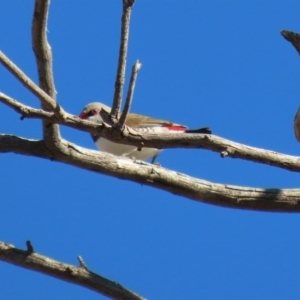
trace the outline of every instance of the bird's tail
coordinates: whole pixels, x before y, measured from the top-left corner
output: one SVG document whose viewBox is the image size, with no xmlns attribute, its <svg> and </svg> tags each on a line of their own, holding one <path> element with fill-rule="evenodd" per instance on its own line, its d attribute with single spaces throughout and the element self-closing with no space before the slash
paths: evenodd
<svg viewBox="0 0 300 300">
<path fill-rule="evenodd" d="M 208 134 L 212 134 L 212 131 L 209 129 L 211 128 L 205 127 L 203 128 L 202 128 L 194 130 L 186 130 L 185 133 L 199 133 Z"/>
</svg>

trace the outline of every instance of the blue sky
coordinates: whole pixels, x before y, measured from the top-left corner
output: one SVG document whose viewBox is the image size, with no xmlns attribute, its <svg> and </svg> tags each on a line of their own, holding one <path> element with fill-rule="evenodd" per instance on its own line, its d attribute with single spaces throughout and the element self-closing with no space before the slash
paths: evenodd
<svg viewBox="0 0 300 300">
<path fill-rule="evenodd" d="M 191 201 L 162 191 L 50 161 L 12 154 L 1 154 L 0 162 L 2 173 L 0 223 L 0 240 L 25 249 L 25 240 L 30 239 L 36 251 L 44 255 L 72 264 L 78 264 L 76 257 L 81 255 L 91 270 L 120 283 L 149 299 L 299 299 L 299 241 L 300 220 L 298 214 L 268 213 L 227 209 Z M 138 1 L 133 9 L 128 60 L 129 70 L 137 58 L 143 63 L 138 79 L 131 111 L 171 120 L 193 127 L 209 126 L 216 135 L 252 146 L 298 156 L 300 147 L 293 134 L 293 119 L 299 104 L 300 63 L 298 53 L 280 36 L 280 30 L 287 29 L 299 32 L 300 1 L 157 1 Z M 118 50 L 121 1 L 66 1 L 52 1 L 49 18 L 48 37 L 53 49 L 55 80 L 59 103 L 70 113 L 79 114 L 85 104 L 97 100 L 111 104 L 113 93 Z M 163 167 L 217 183 L 267 188 L 299 188 L 299 174 L 255 163 L 231 159 L 221 159 L 219 155 L 208 151 L 179 149 L 164 151 L 158 160 Z M 93 292 L 40 274 L 0 262 L 0 294 L 2 299 L 103 299 Z M 37 76 L 30 35 L 33 1 L 12 0 L 0 2 L 0 49 L 37 82 Z M 1 132 L 37 139 L 41 137 L 40 120 L 21 120 L 14 111 L 1 104 Z M 28 105 L 39 107 L 39 102 L 4 69 L 0 67 L 1 91 Z M 89 149 L 95 149 L 89 134 L 62 127 L 63 137 Z"/>
</svg>

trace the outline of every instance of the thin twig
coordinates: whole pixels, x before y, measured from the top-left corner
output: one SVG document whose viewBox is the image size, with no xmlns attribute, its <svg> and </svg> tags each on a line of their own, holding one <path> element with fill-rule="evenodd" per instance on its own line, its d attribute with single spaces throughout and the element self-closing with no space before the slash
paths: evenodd
<svg viewBox="0 0 300 300">
<path fill-rule="evenodd" d="M 56 118 L 53 112 L 48 112 L 41 109 L 36 109 L 29 106 L 27 106 L 8 96 L 0 92 L 0 101 L 13 109 L 17 112 L 21 114 L 21 119 L 28 118 L 32 118 L 46 120 L 50 120 L 52 123 Z"/>
<path fill-rule="evenodd" d="M 2 63 L 4 67 L 8 70 L 30 91 L 36 96 L 37 96 L 44 105 L 45 106 L 53 111 L 56 111 L 58 106 L 56 102 L 46 93 L 37 85 L 19 68 L 2 52 L 0 50 L 0 63 Z"/>
<path fill-rule="evenodd" d="M 78 258 L 79 263 L 80 267 L 84 268 L 84 269 L 88 270 L 88 268 L 86 264 L 81 256 L 76 257 Z"/>
<path fill-rule="evenodd" d="M 31 243 L 31 241 L 27 240 L 26 243 L 27 249 L 27 253 L 30 254 L 34 253 L 34 249 Z"/>
<path fill-rule="evenodd" d="M 125 105 L 121 116 L 117 124 L 118 127 L 122 129 L 126 122 L 126 119 L 130 110 L 133 96 L 134 91 L 137 77 L 137 75 L 142 65 L 138 60 L 137 60 L 133 67 L 132 66 L 132 71 L 131 75 L 130 82 L 127 94 Z"/>
<path fill-rule="evenodd" d="M 128 45 L 129 31 L 130 19 L 132 8 L 134 1 L 132 0 L 131 1 L 127 0 L 123 0 L 123 9 L 121 25 L 121 35 L 120 42 L 119 55 L 117 71 L 115 83 L 115 90 L 113 99 L 113 103 L 111 111 L 111 116 L 113 120 L 116 120 L 120 110 L 122 98 L 125 79 L 126 61 L 127 57 Z"/>
<path fill-rule="evenodd" d="M 144 298 L 123 287 L 117 283 L 92 272 L 88 271 L 84 268 L 75 266 L 51 259 L 51 258 L 32 252 L 30 256 L 27 251 L 15 248 L 13 245 L 0 242 L 0 260 L 28 269 L 42 273 L 68 282 L 82 286 L 104 295 L 112 299 L 142 300 Z"/>
</svg>

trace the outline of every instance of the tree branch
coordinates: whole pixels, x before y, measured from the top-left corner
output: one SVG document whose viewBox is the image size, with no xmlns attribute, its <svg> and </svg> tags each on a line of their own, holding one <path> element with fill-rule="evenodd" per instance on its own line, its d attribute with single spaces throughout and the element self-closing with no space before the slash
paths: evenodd
<svg viewBox="0 0 300 300">
<path fill-rule="evenodd" d="M 59 110 L 63 115 L 63 110 L 62 110 L 58 108 L 58 104 L 46 93 L 31 80 L 28 76 L 9 59 L 4 53 L 0 51 L 0 63 L 9 71 L 15 76 L 18 81 L 22 84 L 37 97 L 40 99 L 41 103 L 50 110 L 56 112 L 57 114 Z"/>
<path fill-rule="evenodd" d="M 17 249 L 13 245 L 0 242 L 0 260 L 28 269 L 42 273 L 65 281 L 85 287 L 113 299 L 143 300 L 144 298 L 121 286 L 121 285 L 92 272 L 86 268 L 79 266 L 70 265 L 33 252 L 33 248 L 29 242 L 32 251 Z"/>
<path fill-rule="evenodd" d="M 167 169 L 140 161 L 133 161 L 127 158 L 119 157 L 103 152 L 93 151 L 77 146 L 64 140 L 62 140 L 60 149 L 48 149 L 42 141 L 30 140 L 11 135 L 0 135 L 0 153 L 14 152 L 19 154 L 35 156 L 49 159 L 61 162 L 98 173 L 136 182 L 142 184 L 161 189 L 168 192 L 194 200 L 210 204 L 233 208 L 281 212 L 300 212 L 300 189 L 264 189 L 218 184 L 194 178 L 178 172 L 171 171 Z"/>
<path fill-rule="evenodd" d="M 0 92 L 0 101 L 13 109 L 18 113 L 21 114 L 20 120 L 21 119 L 22 120 L 25 118 L 29 118 L 47 120 L 54 122 L 54 121 L 58 119 L 55 117 L 54 113 L 45 111 L 41 109 L 36 109 L 29 106 L 27 106 L 8 96 Z"/>
<path fill-rule="evenodd" d="M 78 258 L 79 263 L 80 267 L 84 268 L 84 269 L 88 270 L 88 268 L 86 264 L 81 256 L 76 257 Z"/>
<path fill-rule="evenodd" d="M 103 126 L 93 122 L 79 119 L 79 118 L 65 112 L 65 117 L 60 119 L 52 113 L 36 109 L 26 106 L 0 92 L 0 101 L 11 107 L 22 115 L 22 118 L 38 118 L 63 125 L 83 131 L 101 135 L 101 136 L 113 141 L 135 146 L 140 147 L 152 147 L 161 149 L 176 148 L 197 148 L 210 150 L 218 153 L 223 157 L 237 158 L 260 163 L 296 172 L 300 172 L 300 168 L 299 157 L 295 156 L 287 155 L 238 143 L 213 135 L 177 133 L 176 135 L 171 133 L 159 134 L 140 134 L 132 129 L 127 127 L 121 132 L 107 126 Z"/>
<path fill-rule="evenodd" d="M 300 35 L 297 33 L 290 31 L 286 30 L 282 30 L 281 33 L 281 34 L 287 41 L 291 42 L 293 46 L 294 46 L 300 56 Z"/>
<path fill-rule="evenodd" d="M 298 110 L 295 116 L 294 121 L 294 130 L 295 136 L 298 142 L 300 142 L 300 108 L 298 108 Z"/>
<path fill-rule="evenodd" d="M 130 82 L 127 95 L 126 100 L 122 114 L 116 126 L 122 129 L 124 126 L 126 122 L 126 119 L 130 110 L 133 96 L 134 91 L 137 77 L 137 75 L 141 67 L 141 63 L 137 60 L 133 67 L 132 66 L 132 71 L 131 75 Z"/>
<path fill-rule="evenodd" d="M 282 30 L 281 33 L 282 36 L 288 41 L 292 44 L 300 56 L 300 34 L 290 31 L 286 30 Z M 296 139 L 300 142 L 300 109 L 298 109 L 294 119 L 294 131 Z"/>
<path fill-rule="evenodd" d="M 117 71 L 115 83 L 115 90 L 113 99 L 113 103 L 111 113 L 112 120 L 116 120 L 120 109 L 122 99 L 123 89 L 125 78 L 126 63 L 128 47 L 129 29 L 130 19 L 132 8 L 135 0 L 123 0 L 123 9 L 121 27 L 121 33 L 120 42 L 119 55 Z"/>
<path fill-rule="evenodd" d="M 32 26 L 32 44 L 35 55 L 37 65 L 39 81 L 40 86 L 56 103 L 56 91 L 54 83 L 52 63 L 52 53 L 51 48 L 47 40 L 47 27 L 48 13 L 50 2 L 50 0 L 35 0 L 35 6 L 33 15 Z M 45 121 L 43 123 L 43 131 L 45 142 L 51 146 L 59 145 L 60 139 L 59 127 L 57 124 L 53 124 Z M 42 103 L 42 108 L 47 111 L 47 106 Z M 57 109 L 59 110 L 61 106 L 57 105 Z"/>
</svg>

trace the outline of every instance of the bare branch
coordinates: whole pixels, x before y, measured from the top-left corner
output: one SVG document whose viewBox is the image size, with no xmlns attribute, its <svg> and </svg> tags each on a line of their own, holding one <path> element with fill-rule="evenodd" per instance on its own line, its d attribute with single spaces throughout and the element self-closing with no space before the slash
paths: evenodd
<svg viewBox="0 0 300 300">
<path fill-rule="evenodd" d="M 300 34 L 291 31 L 283 30 L 281 32 L 282 36 L 294 46 L 300 56 Z M 296 139 L 300 142 L 300 109 L 298 109 L 294 119 L 294 131 Z"/>
<path fill-rule="evenodd" d="M 295 116 L 294 121 L 294 130 L 295 136 L 298 142 L 300 142 L 300 108 L 298 108 L 298 110 Z"/>
<path fill-rule="evenodd" d="M 275 212 L 300 212 L 300 189 L 267 189 L 244 187 L 229 185 L 218 184 L 194 178 L 178 172 L 171 171 L 167 169 L 140 161 L 133 161 L 127 158 L 119 157 L 103 152 L 93 151 L 77 146 L 64 140 L 61 141 L 61 149 L 48 149 L 42 141 L 30 140 L 11 135 L 0 135 L 0 153 L 12 152 L 22 154 L 46 158 L 61 162 L 98 173 L 116 177 L 122 179 L 129 180 L 156 188 L 197 201 L 231 208 L 246 209 Z M 298 162 L 298 170 L 300 166 Z"/>
<path fill-rule="evenodd" d="M 122 98 L 123 93 L 123 89 L 125 78 L 126 63 L 128 47 L 129 29 L 130 19 L 133 3 L 134 5 L 134 0 L 123 0 L 123 8 L 121 28 L 121 35 L 120 42 L 119 55 L 117 71 L 115 85 L 115 90 L 113 99 L 113 103 L 111 113 L 112 120 L 116 120 L 120 109 Z"/>
<path fill-rule="evenodd" d="M 136 82 L 137 76 L 138 73 L 142 65 L 141 64 L 138 59 L 132 68 L 132 71 L 127 96 L 124 108 L 121 116 L 117 124 L 117 125 L 119 128 L 123 128 L 126 122 L 126 119 L 131 107 L 132 100 Z"/>
<path fill-rule="evenodd" d="M 35 0 L 35 6 L 33 15 L 32 26 L 32 44 L 35 55 L 38 71 L 39 83 L 41 88 L 56 102 L 56 91 L 54 83 L 52 63 L 52 53 L 51 48 L 47 40 L 47 23 L 50 0 Z M 45 121 L 43 123 L 43 130 L 45 142 L 48 142 L 54 145 L 59 145 L 60 137 L 59 128 L 57 124 L 54 125 Z M 45 111 L 48 108 L 42 104 L 42 107 Z M 58 110 L 61 108 L 57 105 Z"/>
<path fill-rule="evenodd" d="M 58 106 L 56 102 L 46 93 L 33 82 L 28 76 L 9 59 L 4 53 L 0 51 L 0 63 L 8 70 L 30 91 L 36 96 L 37 96 L 44 105 L 44 106 L 53 111 L 56 112 L 58 111 Z"/>
<path fill-rule="evenodd" d="M 287 155 L 234 142 L 214 135 L 177 133 L 177 134 L 168 133 L 163 134 L 140 134 L 127 127 L 121 132 L 107 126 L 103 126 L 90 121 L 80 119 L 73 115 L 66 113 L 64 118 L 60 119 L 52 113 L 36 109 L 26 106 L 0 92 L 0 101 L 11 107 L 21 114 L 23 118 L 37 118 L 46 120 L 52 123 L 58 123 L 79 130 L 101 135 L 101 136 L 113 141 L 135 146 L 140 147 L 152 147 L 161 149 L 176 148 L 197 148 L 210 150 L 218 153 L 223 157 L 239 158 L 250 161 L 261 163 L 295 172 L 300 172 L 300 168 L 299 157 L 295 156 Z"/>
<path fill-rule="evenodd" d="M 300 35 L 297 33 L 291 31 L 283 30 L 282 29 L 281 34 L 287 41 L 291 42 L 293 46 L 294 46 L 300 56 Z"/>
<path fill-rule="evenodd" d="M 21 119 L 22 121 L 25 117 L 27 118 L 31 118 L 42 119 L 51 120 L 53 123 L 55 119 L 56 120 L 54 113 L 45 111 L 41 109 L 35 109 L 29 106 L 24 105 L 16 100 L 0 92 L 0 102 L 4 103 L 5 104 L 15 110 L 16 112 L 21 114 Z"/>
<path fill-rule="evenodd" d="M 35 5 L 33 17 L 32 30 L 32 43 L 38 69 L 39 80 L 41 88 L 49 95 L 56 101 L 56 92 L 54 82 L 52 66 L 52 55 L 51 48 L 47 40 L 47 23 L 50 0 L 36 0 Z"/>
<path fill-rule="evenodd" d="M 90 271 L 84 268 L 75 266 L 51 259 L 51 258 L 26 250 L 17 249 L 13 245 L 0 242 L 0 260 L 28 269 L 42 273 L 68 282 L 82 286 L 104 295 L 112 299 L 142 300 L 144 298 L 123 287 L 119 284 Z"/>
</svg>

